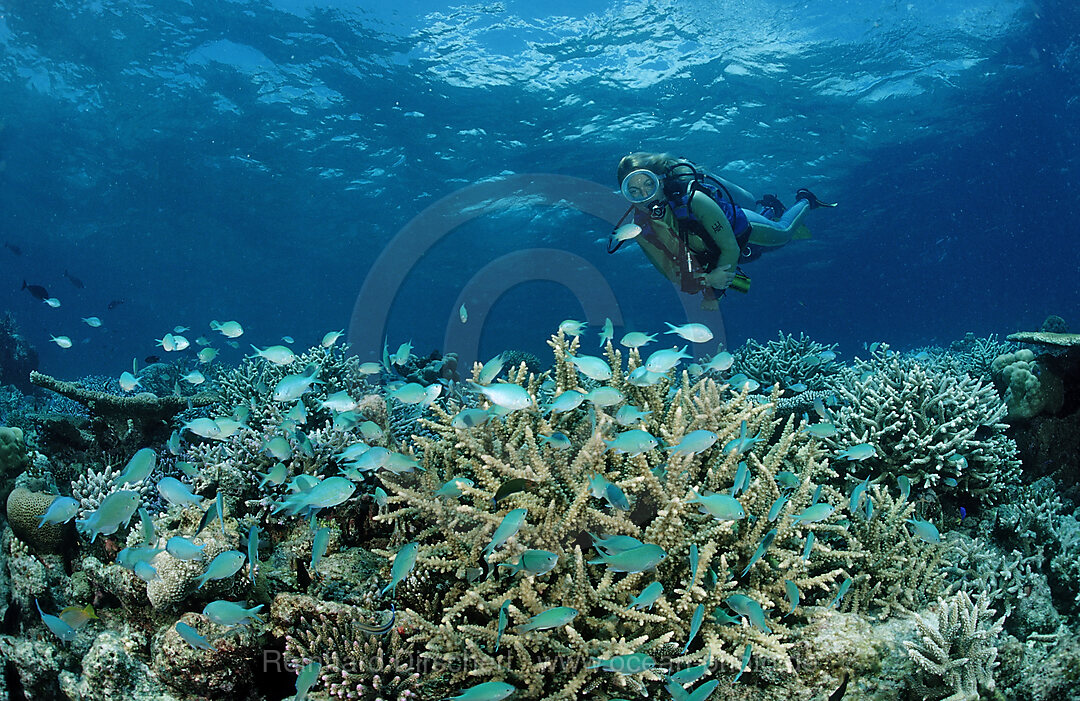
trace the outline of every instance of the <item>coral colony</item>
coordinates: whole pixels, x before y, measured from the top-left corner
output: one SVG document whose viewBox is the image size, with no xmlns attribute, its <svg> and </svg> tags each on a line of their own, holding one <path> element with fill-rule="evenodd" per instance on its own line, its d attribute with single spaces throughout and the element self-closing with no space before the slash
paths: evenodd
<svg viewBox="0 0 1080 701">
<path fill-rule="evenodd" d="M 1080 651 L 1069 625 L 1080 609 L 1080 528 L 1071 494 L 1058 493 L 1060 471 L 1027 465 L 1014 438 L 1013 427 L 1075 405 L 1075 335 L 1042 332 L 1012 342 L 967 338 L 951 347 L 901 353 L 875 342 L 845 362 L 838 348 L 791 335 L 694 361 L 683 342 L 708 342 L 713 334 L 699 323 L 616 338 L 606 325 L 599 356 L 584 350 L 584 324 L 568 321 L 550 338 L 551 363 L 511 350 L 464 371 L 453 355 L 417 357 L 407 343 L 374 364 L 350 356 L 334 332 L 303 353 L 268 345 L 234 368 L 220 365 L 209 342 L 191 345 L 179 330 L 159 340 L 172 359 L 111 379 L 68 381 L 33 372 L 33 384 L 65 399 L 35 410 L 17 388 L 4 389 L 0 457 L 8 524 L 2 541 L 5 681 L 11 698 L 252 699 L 560 699 L 857 698 L 896 699 L 1061 698 Z M 244 334 L 238 322 L 213 322 L 211 328 L 230 340 Z"/>
</svg>

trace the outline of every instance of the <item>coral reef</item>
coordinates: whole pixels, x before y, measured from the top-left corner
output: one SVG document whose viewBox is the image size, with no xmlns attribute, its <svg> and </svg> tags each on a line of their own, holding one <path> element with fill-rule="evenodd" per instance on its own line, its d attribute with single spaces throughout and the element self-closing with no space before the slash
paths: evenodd
<svg viewBox="0 0 1080 701">
<path fill-rule="evenodd" d="M 371 615 L 355 607 L 325 604 L 321 608 L 330 609 L 313 618 L 302 615 L 298 622 L 292 621 L 290 626 L 294 632 L 286 636 L 286 662 L 292 669 L 298 669 L 313 661 L 321 663 L 320 681 L 330 697 L 360 699 L 370 701 L 381 699 L 400 701 L 417 698 L 420 674 L 410 666 L 408 655 L 403 653 L 399 633 L 393 629 L 384 637 L 375 637 L 370 633 Z"/>
<path fill-rule="evenodd" d="M 1063 401 L 1063 392 L 1060 382 L 1043 375 L 1036 364 L 1034 352 L 1025 348 L 1012 353 L 1007 353 L 997 357 L 992 364 L 991 371 L 995 380 L 1003 390 L 1008 409 L 1008 418 L 1013 419 L 1029 419 L 1045 411 L 1055 411 Z"/>
<path fill-rule="evenodd" d="M 444 356 L 438 350 L 434 350 L 427 356 L 421 357 L 411 356 L 407 362 L 397 369 L 407 382 L 415 382 L 426 386 L 444 380 L 454 382 L 459 381 L 458 368 L 458 358 L 456 353 L 448 353 Z"/>
<path fill-rule="evenodd" d="M 28 467 L 29 458 L 23 432 L 20 428 L 0 426 L 0 497 L 6 498 L 10 492 L 18 475 Z"/>
<path fill-rule="evenodd" d="M 994 619 L 995 610 L 990 608 L 987 597 L 977 594 L 973 600 L 966 592 L 962 591 L 939 601 L 936 617 L 914 614 L 921 636 L 921 642 L 904 641 L 909 654 L 923 673 L 927 694 L 934 693 L 934 689 L 943 689 L 936 695 L 943 701 L 979 701 L 980 690 L 991 691 L 995 690 L 994 671 L 997 655 L 996 638 L 1002 632 L 1005 616 Z"/>
<path fill-rule="evenodd" d="M 138 419 L 144 421 L 166 421 L 193 406 L 198 407 L 211 405 L 218 400 L 217 395 L 206 393 L 190 397 L 166 396 L 160 397 L 149 392 L 144 392 L 128 397 L 86 388 L 75 382 L 62 381 L 45 374 L 33 372 L 30 377 L 32 383 L 37 386 L 54 392 L 73 400 L 86 407 L 91 414 L 107 417 L 117 417 L 125 419 Z"/>
<path fill-rule="evenodd" d="M 6 513 L 9 525 L 16 536 L 25 542 L 36 552 L 56 553 L 63 549 L 65 545 L 73 541 L 73 528 L 71 524 L 48 523 L 39 527 L 41 518 L 58 495 L 30 491 L 23 487 L 15 487 L 7 498 Z"/>
<path fill-rule="evenodd" d="M 36 350 L 30 342 L 23 336 L 19 332 L 13 316 L 10 312 L 4 312 L 0 317 L 0 385 L 13 385 L 18 389 L 25 392 L 32 390 L 33 386 L 30 381 L 30 374 L 38 368 L 38 355 Z"/>
<path fill-rule="evenodd" d="M 874 455 L 860 462 L 851 462 L 848 471 L 853 478 L 906 475 L 914 484 L 933 488 L 939 493 L 967 494 L 988 502 L 1002 497 L 1010 484 L 1018 483 L 1020 467 L 1015 443 L 1004 434 L 1008 426 L 1000 422 L 1008 410 L 991 386 L 968 375 L 929 370 L 915 359 L 888 352 L 888 346 L 880 345 L 867 361 L 859 359 L 836 387 L 842 405 L 833 412 L 837 435 L 824 439 L 837 449 L 865 443 L 874 447 Z"/>
<path fill-rule="evenodd" d="M 716 663 L 712 674 L 740 669 L 742 650 L 751 643 L 756 666 L 784 676 L 795 673 L 790 653 L 795 620 L 780 621 L 779 612 L 788 609 L 784 579 L 797 584 L 807 604 L 828 604 L 844 579 L 858 578 L 855 599 L 861 608 L 896 603 L 901 589 L 915 585 L 931 597 L 940 578 L 934 569 L 935 549 L 908 537 L 902 522 L 912 508 L 875 491 L 882 505 L 871 517 L 876 524 L 860 531 L 875 547 L 892 549 L 871 554 L 854 532 L 834 522 L 847 501 L 830 483 L 836 479 L 820 444 L 791 421 L 772 417 L 771 405 L 748 401 L 745 395 L 725 400 L 726 387 L 707 377 L 691 385 L 688 373 L 650 387 L 635 387 L 625 377 L 642 363 L 634 350 L 624 371 L 620 352 L 608 347 L 607 360 L 615 373 L 607 385 L 622 392 L 627 402 L 653 412 L 640 426 L 673 447 L 694 430 L 715 432 L 716 444 L 695 454 L 664 454 L 652 447 L 633 454 L 607 450 L 616 429 L 614 419 L 598 406 L 546 416 L 519 410 L 469 429 L 455 427 L 453 411 L 433 406 L 434 419 L 422 421 L 437 437 L 420 439 L 425 472 L 382 476 L 392 509 L 375 519 L 394 524 L 394 545 L 410 541 L 421 544 L 416 569 L 424 568 L 429 585 L 397 592 L 399 614 L 414 631 L 407 642 L 424 648 L 424 657 L 439 667 L 465 653 L 466 663 L 448 673 L 453 684 L 493 677 L 521 685 L 523 698 L 573 698 L 582 693 L 624 695 L 659 689 L 661 677 L 652 670 L 614 676 L 590 663 L 620 655 L 649 654 L 660 666 Z M 634 537 L 662 548 L 667 557 L 653 568 L 620 576 L 592 559 L 589 533 Z M 745 523 L 699 513 L 693 494 L 730 490 L 742 462 L 752 477 L 738 498 L 748 517 Z M 530 548 L 558 555 L 553 570 L 542 576 L 483 576 L 484 568 L 514 563 Z M 553 339 L 555 395 L 580 388 L 578 374 L 568 359 L 579 343 L 559 335 Z M 758 627 L 732 626 L 712 614 L 734 595 L 750 596 L 765 616 Z M 511 542 L 483 561 L 481 549 L 511 508 L 527 510 L 527 518 Z M 524 633 L 517 627 L 553 606 L 571 606 L 578 615 L 555 630 Z M 591 480 L 601 474 L 626 495 L 630 510 L 608 508 L 592 494 Z M 653 611 L 629 609 L 630 599 L 655 578 L 664 589 Z M 509 379 L 536 397 L 542 380 L 519 368 Z M 492 509 L 493 496 L 508 480 L 529 480 L 526 491 L 515 491 Z M 433 495 L 446 480 L 471 479 L 455 500 Z M 807 526 L 791 516 L 819 503 L 822 520 Z M 571 447 L 559 450 L 538 439 L 557 431 L 569 437 Z M 698 606 L 709 613 L 691 642 L 688 624 Z M 798 485 L 789 491 L 776 482 L 781 470 L 798 474 Z M 802 555 L 810 531 L 817 535 L 808 559 Z M 766 515 L 783 496 L 781 512 L 771 520 Z M 499 613 L 506 601 L 507 625 L 500 632 Z M 908 574 L 894 561 L 902 549 Z M 766 555 L 753 555 L 765 539 Z"/>
<path fill-rule="evenodd" d="M 753 339 L 749 339 L 746 344 L 735 353 L 734 370 L 756 380 L 766 388 L 778 383 L 783 387 L 799 383 L 803 384 L 810 390 L 828 390 L 843 367 L 835 359 L 836 344 L 827 346 L 814 341 L 800 332 L 799 338 L 779 332 L 779 340 L 769 341 L 763 345 Z"/>
</svg>

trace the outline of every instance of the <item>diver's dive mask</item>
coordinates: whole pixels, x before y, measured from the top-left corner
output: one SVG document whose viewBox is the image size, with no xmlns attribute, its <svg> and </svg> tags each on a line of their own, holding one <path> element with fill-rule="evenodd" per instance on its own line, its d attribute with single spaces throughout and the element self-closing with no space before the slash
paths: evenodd
<svg viewBox="0 0 1080 701">
<path fill-rule="evenodd" d="M 621 184 L 621 191 L 623 195 L 631 204 L 644 206 L 648 205 L 649 216 L 654 219 L 658 219 L 664 216 L 667 204 L 663 197 L 663 191 L 659 175 L 647 169 L 637 169 L 626 175 Z"/>
</svg>

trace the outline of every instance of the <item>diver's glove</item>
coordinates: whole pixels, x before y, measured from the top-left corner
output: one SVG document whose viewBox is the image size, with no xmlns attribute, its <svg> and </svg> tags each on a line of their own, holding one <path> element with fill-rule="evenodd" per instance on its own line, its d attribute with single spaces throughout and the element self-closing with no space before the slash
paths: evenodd
<svg viewBox="0 0 1080 701">
<path fill-rule="evenodd" d="M 805 200 L 809 203 L 810 209 L 815 209 L 821 207 L 836 207 L 838 203 L 830 203 L 821 201 L 811 192 L 808 189 L 802 188 L 796 191 L 796 201 L 801 200 Z"/>
</svg>

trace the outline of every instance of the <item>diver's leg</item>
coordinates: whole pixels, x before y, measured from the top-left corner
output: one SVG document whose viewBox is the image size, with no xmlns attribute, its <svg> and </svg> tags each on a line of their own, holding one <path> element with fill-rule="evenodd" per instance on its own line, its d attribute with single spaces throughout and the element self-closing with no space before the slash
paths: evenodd
<svg viewBox="0 0 1080 701">
<path fill-rule="evenodd" d="M 752 231 L 749 242 L 754 244 L 768 246 L 780 246 L 787 243 L 796 229 L 800 226 L 805 215 L 809 208 L 809 203 L 805 200 L 797 200 L 784 214 L 779 221 L 773 221 L 756 212 L 749 210 L 744 210 L 748 220 L 752 226 Z"/>
</svg>

